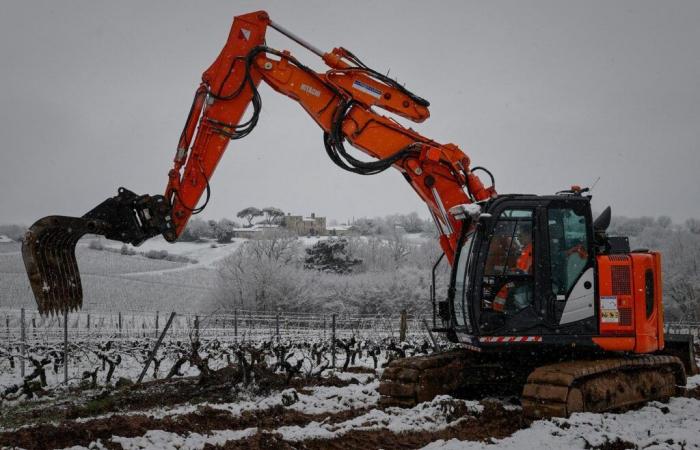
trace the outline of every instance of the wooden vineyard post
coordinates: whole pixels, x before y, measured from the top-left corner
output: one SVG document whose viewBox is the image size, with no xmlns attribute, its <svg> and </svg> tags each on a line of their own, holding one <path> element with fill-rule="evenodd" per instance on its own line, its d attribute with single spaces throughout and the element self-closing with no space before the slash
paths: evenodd
<svg viewBox="0 0 700 450">
<path fill-rule="evenodd" d="M 237 342 L 238 332 L 238 311 L 236 308 L 234 311 L 234 337 Z"/>
<path fill-rule="evenodd" d="M 154 335 L 156 336 L 158 335 L 159 323 L 159 311 L 156 311 L 155 326 L 155 330 Z"/>
<path fill-rule="evenodd" d="M 20 369 L 21 367 L 21 375 L 24 380 L 25 374 L 25 368 L 26 346 L 26 342 L 25 319 L 25 310 L 23 307 L 21 310 L 21 356 L 22 354 Z"/>
<path fill-rule="evenodd" d="M 405 342 L 406 338 L 407 328 L 407 313 L 405 309 L 401 311 L 400 318 L 400 323 L 399 338 L 400 342 Z"/>
<path fill-rule="evenodd" d="M 68 351 L 68 311 L 67 307 L 64 311 L 64 319 L 63 323 L 64 327 L 64 382 L 67 386 L 68 380 L 68 356 L 69 358 Z"/>
<path fill-rule="evenodd" d="M 199 342 L 199 338 L 200 334 L 199 329 L 199 316 L 197 315 L 195 315 L 195 320 L 194 324 L 195 330 L 195 341 L 198 342 Z"/>
<path fill-rule="evenodd" d="M 331 349 L 332 355 L 332 367 L 335 368 L 336 366 L 336 314 L 332 314 L 332 333 L 331 337 L 332 341 Z"/>
<path fill-rule="evenodd" d="M 275 320 L 276 328 L 276 336 L 279 341 L 280 334 L 279 329 L 279 318 L 280 320 L 279 309 L 276 314 L 276 322 Z"/>
<path fill-rule="evenodd" d="M 427 331 L 433 346 L 433 348 L 435 352 L 439 351 L 439 346 L 438 348 L 437 342 L 426 320 L 424 317 L 422 321 L 426 331 Z"/>
<path fill-rule="evenodd" d="M 118 314 L 118 323 L 119 335 L 121 338 L 122 332 L 122 315 L 120 311 Z"/>
<path fill-rule="evenodd" d="M 138 379 L 137 384 L 141 383 L 147 371 L 149 366 L 156 354 L 158 349 L 160 346 L 164 337 L 168 330 L 176 314 L 173 310 L 170 316 L 153 349 L 149 355 L 145 365 Z"/>
</svg>

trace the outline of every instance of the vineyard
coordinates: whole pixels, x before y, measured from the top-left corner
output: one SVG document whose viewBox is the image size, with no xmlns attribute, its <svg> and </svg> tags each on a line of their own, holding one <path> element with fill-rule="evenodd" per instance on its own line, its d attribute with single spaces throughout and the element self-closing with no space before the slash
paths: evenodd
<svg viewBox="0 0 700 450">
<path fill-rule="evenodd" d="M 262 361 L 293 376 L 297 374 L 319 374 L 328 369 L 358 365 L 376 368 L 393 357 L 430 351 L 432 344 L 421 318 L 406 316 L 403 330 L 400 315 L 392 316 L 269 314 L 235 310 L 232 314 L 172 314 L 172 319 L 157 312 L 86 312 L 72 313 L 67 316 L 42 317 L 36 311 L 6 310 L 2 312 L 0 356 L 0 396 L 4 401 L 35 396 L 49 387 L 88 383 L 92 387 L 113 383 L 120 379 L 132 381 L 139 377 L 160 337 L 163 341 L 149 360 L 149 370 L 143 376 L 144 381 L 188 375 L 199 375 L 204 371 L 220 369 L 238 360 Z"/>
<path fill-rule="evenodd" d="M 47 448 L 201 449 L 206 448 L 422 448 L 597 448 L 686 448 L 700 429 L 699 377 L 691 378 L 687 395 L 664 403 L 653 402 L 638 411 L 604 415 L 584 414 L 554 421 L 525 422 L 517 398 L 482 397 L 471 401 L 442 395 L 412 408 L 379 408 L 378 380 L 384 365 L 395 358 L 430 353 L 435 347 L 446 348 L 445 342 L 433 343 L 422 318 L 397 315 L 382 317 L 350 315 L 266 314 L 243 311 L 205 315 L 144 312 L 82 312 L 63 317 L 40 317 L 35 311 L 3 310 L 0 353 L 0 447 Z M 673 324 L 688 330 L 697 330 L 694 324 Z M 654 433 L 636 433 L 641 429 L 654 429 Z"/>
</svg>

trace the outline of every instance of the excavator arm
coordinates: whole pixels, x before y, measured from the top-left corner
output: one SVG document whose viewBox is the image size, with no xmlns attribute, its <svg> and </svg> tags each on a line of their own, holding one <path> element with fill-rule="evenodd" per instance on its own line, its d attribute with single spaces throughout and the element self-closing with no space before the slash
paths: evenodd
<svg viewBox="0 0 700 450">
<path fill-rule="evenodd" d="M 346 170 L 363 175 L 375 174 L 391 167 L 397 168 L 428 206 L 440 232 L 440 243 L 449 261 L 453 262 L 469 204 L 496 196 L 494 186 L 486 187 L 474 173 L 468 157 L 455 144 L 440 144 L 377 112 L 379 108 L 414 122 L 422 122 L 429 117 L 428 103 L 391 79 L 369 68 L 348 50 L 340 48 L 324 53 L 271 20 L 265 11 L 235 17 L 227 42 L 214 62 L 204 73 L 180 138 L 164 196 L 137 195 L 124 188 L 81 218 L 50 216 L 39 220 L 29 230 L 23 244 L 23 256 L 31 285 L 41 313 L 56 313 L 82 307 L 82 292 L 74 245 L 85 233 L 100 234 L 112 239 L 136 245 L 151 237 L 161 234 L 170 242 L 177 240 L 191 216 L 203 210 L 210 198 L 209 181 L 230 141 L 248 136 L 257 123 L 262 102 L 257 90 L 261 81 L 297 102 L 323 130 L 323 142 L 327 153 L 334 163 Z M 264 46 L 267 27 L 273 28 L 320 56 L 330 69 L 319 74 L 301 63 L 287 51 L 280 51 Z M 373 159 L 358 159 L 346 151 L 345 141 Z M 251 105 L 252 111 L 248 120 L 243 117 Z M 197 205 L 206 193 L 203 205 Z"/>
</svg>

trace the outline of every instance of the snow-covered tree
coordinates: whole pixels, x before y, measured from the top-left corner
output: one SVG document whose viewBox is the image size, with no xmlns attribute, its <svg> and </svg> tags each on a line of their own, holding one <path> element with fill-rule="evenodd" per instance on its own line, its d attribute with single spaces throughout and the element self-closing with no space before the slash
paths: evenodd
<svg viewBox="0 0 700 450">
<path fill-rule="evenodd" d="M 181 235 L 178 240 L 184 242 L 194 242 L 211 236 L 211 228 L 209 224 L 203 220 L 199 218 L 192 218 L 188 223 L 184 231 Z"/>
<path fill-rule="evenodd" d="M 686 227 L 691 233 L 700 235 L 700 220 L 695 218 L 691 218 L 686 220 L 685 225 Z"/>
<path fill-rule="evenodd" d="M 230 242 L 234 235 L 234 229 L 238 226 L 235 222 L 225 218 L 224 218 L 217 222 L 210 221 L 210 225 L 212 228 L 213 234 L 218 243 L 226 243 Z"/>
<path fill-rule="evenodd" d="M 332 238 L 325 240 L 320 240 L 311 247 L 305 250 L 307 255 L 304 262 L 304 268 L 309 269 L 340 274 L 353 273 L 353 269 L 362 262 L 360 259 L 353 258 L 348 250 L 348 241 L 344 238 Z"/>
<path fill-rule="evenodd" d="M 12 224 L 5 224 L 0 226 L 0 235 L 3 235 L 15 241 L 21 241 L 24 235 L 27 230 L 27 226 Z"/>
<path fill-rule="evenodd" d="M 259 237 L 247 241 L 235 252 L 224 260 L 219 269 L 219 283 L 216 296 L 217 306 L 228 309 L 241 308 L 269 311 L 282 307 L 288 310 L 299 308 L 310 296 L 305 294 L 313 284 L 308 282 L 301 272 L 299 243 L 296 237 L 282 230 L 275 229 L 261 233 Z"/>
</svg>

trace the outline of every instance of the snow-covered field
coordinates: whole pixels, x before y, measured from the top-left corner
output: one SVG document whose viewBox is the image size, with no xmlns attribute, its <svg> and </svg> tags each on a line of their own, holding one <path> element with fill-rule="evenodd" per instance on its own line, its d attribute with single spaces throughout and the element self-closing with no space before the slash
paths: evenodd
<svg viewBox="0 0 700 450">
<path fill-rule="evenodd" d="M 639 409 L 621 413 L 592 414 L 580 412 L 567 419 L 540 420 L 528 425 L 521 420 L 519 407 L 504 400 L 471 401 L 442 396 L 408 409 L 377 407 L 377 374 L 338 373 L 328 374 L 347 383 L 337 386 L 290 387 L 264 395 L 241 393 L 238 402 L 200 402 L 132 411 L 118 411 L 77 419 L 72 422 L 50 422 L 40 427 L 6 428 L 0 430 L 0 445 L 31 442 L 27 436 L 40 430 L 59 448 L 190 449 L 225 448 L 423 448 L 432 450 L 471 449 L 603 449 L 631 448 L 650 449 L 700 449 L 700 401 L 694 398 L 676 397 L 667 403 L 653 402 Z M 696 375 L 690 384 L 697 385 L 700 381 Z M 40 445 L 28 445 L 32 448 L 44 448 Z"/>
<path fill-rule="evenodd" d="M 202 394 L 168 400 L 162 405 L 157 398 L 169 383 L 183 383 L 183 392 L 193 387 L 200 370 L 186 362 L 172 381 L 163 380 L 180 355 L 175 340 L 167 341 L 157 378 L 151 366 L 143 388 L 117 390 L 87 387 L 81 373 L 97 369 L 98 385 L 104 384 L 107 368 L 101 369 L 101 354 L 75 340 L 72 352 L 80 358 L 72 361 L 69 386 L 62 386 L 62 365 L 46 364 L 47 385 L 57 393 L 37 399 L 11 395 L 0 407 L 0 448 L 117 448 L 142 449 L 264 448 L 374 448 L 480 449 L 683 449 L 700 448 L 700 375 L 689 379 L 690 396 L 673 398 L 667 403 L 653 402 L 637 410 L 619 413 L 575 414 L 567 419 L 540 420 L 528 425 L 523 421 L 517 399 L 464 400 L 443 396 L 409 409 L 377 407 L 377 388 L 382 369 L 373 370 L 373 360 L 366 354 L 358 359 L 352 372 L 326 371 L 322 379 L 263 390 L 264 380 L 257 380 L 251 384 L 221 387 Z M 195 310 L 211 292 L 219 263 L 238 248 L 244 240 L 235 240 L 231 244 L 191 243 L 169 244 L 159 237 L 134 250 L 143 254 L 121 255 L 119 242 L 101 241 L 106 250 L 90 248 L 88 239 L 80 243 L 77 253 L 82 272 L 87 307 L 103 308 L 107 297 L 115 309 L 143 308 Z M 4 307 L 34 307 L 17 243 L 0 236 L 0 304 Z M 137 379 L 153 337 L 137 350 L 119 353 L 116 348 L 100 350 L 110 361 L 120 355 L 111 383 L 120 378 Z M 8 359 L 0 358 L 0 390 L 22 383 L 16 368 L 10 368 Z M 146 258 L 144 253 L 164 250 L 187 260 L 174 261 Z M 220 354 L 209 361 L 213 370 L 227 366 L 227 356 Z M 313 245 L 319 238 L 301 238 L 303 246 Z M 111 401 L 109 396 L 125 396 L 125 404 Z M 141 405 L 139 395 L 157 397 Z M 386 358 L 386 352 L 379 357 L 379 367 Z M 305 370 L 312 372 L 314 367 L 305 363 Z M 342 353 L 338 355 L 339 366 L 345 358 Z M 179 305 L 172 299 L 185 299 Z"/>
<path fill-rule="evenodd" d="M 629 448 L 644 449 L 700 449 L 700 401 L 692 398 L 673 398 L 667 403 L 652 402 L 640 409 L 618 414 L 609 413 L 601 414 L 577 413 L 566 419 L 540 420 L 508 437 L 484 442 L 465 441 L 457 439 L 439 440 L 424 447 L 425 450 L 508 450 L 531 449 L 551 450 L 566 449 Z"/>
<path fill-rule="evenodd" d="M 121 243 L 105 240 L 99 241 L 105 250 L 90 248 L 91 237 L 81 240 L 76 250 L 84 291 L 84 309 L 139 310 L 164 310 L 197 311 L 212 297 L 212 291 L 216 285 L 218 263 L 236 250 L 243 240 L 238 238 L 227 244 L 197 243 L 180 242 L 171 244 L 159 237 L 145 242 L 142 246 L 129 249 L 139 253 L 134 255 L 120 255 Z M 35 304 L 30 289 L 21 256 L 19 243 L 2 241 L 0 245 L 0 306 L 16 308 L 23 307 L 34 308 Z M 144 255 L 150 251 L 164 251 L 169 254 L 185 258 L 191 262 L 183 262 L 148 258 Z"/>
<path fill-rule="evenodd" d="M 230 243 L 220 244 L 213 241 L 168 243 L 161 237 L 152 238 L 138 247 L 127 245 L 126 250 L 132 254 L 121 254 L 122 243 L 88 235 L 78 243 L 76 254 L 82 280 L 84 296 L 83 309 L 132 311 L 155 310 L 198 311 L 211 310 L 219 279 L 218 270 L 222 261 L 237 250 L 247 239 L 235 238 Z M 6 308 L 34 308 L 35 304 L 26 275 L 19 244 L 3 236 L 0 240 L 0 306 Z M 303 247 L 308 247 L 327 237 L 299 237 L 298 242 Z M 171 260 L 145 257 L 150 252 L 167 252 Z M 415 242 L 426 239 L 422 234 L 405 234 L 405 239 Z"/>
</svg>

